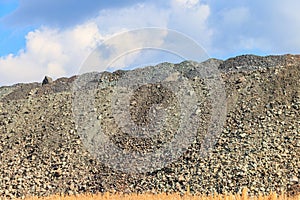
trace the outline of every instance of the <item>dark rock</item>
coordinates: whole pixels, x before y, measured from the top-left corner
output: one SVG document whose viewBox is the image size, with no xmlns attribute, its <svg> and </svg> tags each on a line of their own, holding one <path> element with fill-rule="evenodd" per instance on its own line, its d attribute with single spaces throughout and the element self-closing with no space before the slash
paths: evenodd
<svg viewBox="0 0 300 200">
<path fill-rule="evenodd" d="M 49 84 L 53 82 L 53 79 L 51 77 L 47 76 L 46 75 L 42 82 L 42 86 L 43 85 Z"/>
</svg>

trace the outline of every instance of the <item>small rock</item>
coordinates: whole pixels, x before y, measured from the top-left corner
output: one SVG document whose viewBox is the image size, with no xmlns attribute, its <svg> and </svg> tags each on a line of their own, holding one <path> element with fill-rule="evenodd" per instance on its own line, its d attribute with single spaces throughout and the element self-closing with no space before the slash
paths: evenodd
<svg viewBox="0 0 300 200">
<path fill-rule="evenodd" d="M 49 84 L 53 82 L 53 79 L 51 77 L 47 76 L 46 75 L 42 82 L 42 86 L 43 85 Z"/>
<path fill-rule="evenodd" d="M 245 133 L 243 133 L 239 135 L 243 138 L 247 136 L 247 134 Z"/>
<path fill-rule="evenodd" d="M 246 81 L 246 79 L 243 75 L 242 77 L 239 77 L 236 81 L 237 85 L 238 84 L 242 83 Z"/>
<path fill-rule="evenodd" d="M 290 182 L 298 182 L 299 180 L 297 176 L 293 176 L 290 178 Z"/>
<path fill-rule="evenodd" d="M 75 187 L 74 183 L 71 183 L 69 188 L 71 188 L 69 189 L 73 191 L 75 188 Z"/>
<path fill-rule="evenodd" d="M 185 179 L 183 175 L 180 175 L 178 179 L 178 180 L 182 182 L 183 181 L 185 181 Z"/>
</svg>

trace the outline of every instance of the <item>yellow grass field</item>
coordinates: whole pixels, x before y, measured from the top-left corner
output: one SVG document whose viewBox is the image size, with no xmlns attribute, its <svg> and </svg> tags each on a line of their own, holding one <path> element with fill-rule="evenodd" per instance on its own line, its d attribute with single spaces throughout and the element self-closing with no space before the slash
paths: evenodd
<svg viewBox="0 0 300 200">
<path fill-rule="evenodd" d="M 35 197 L 25 198 L 25 200 L 300 200 L 300 195 L 295 196 L 291 197 L 287 197 L 287 195 L 277 195 L 276 193 L 272 193 L 267 196 L 247 196 L 247 189 L 244 189 L 241 195 L 231 195 L 233 194 L 225 195 L 200 196 L 185 194 L 187 195 L 173 194 L 144 194 L 140 195 L 134 194 L 112 194 L 108 193 L 93 195 L 83 195 L 65 196 L 61 196 L 57 195 L 57 196 L 46 197 L 40 198 L 42 197 Z"/>
</svg>

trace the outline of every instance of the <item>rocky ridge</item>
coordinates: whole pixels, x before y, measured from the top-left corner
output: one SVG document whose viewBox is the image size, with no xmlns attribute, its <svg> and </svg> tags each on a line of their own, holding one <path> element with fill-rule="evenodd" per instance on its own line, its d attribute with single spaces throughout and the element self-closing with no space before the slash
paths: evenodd
<svg viewBox="0 0 300 200">
<path fill-rule="evenodd" d="M 220 71 L 226 93 L 226 103 L 227 111 L 225 124 L 212 151 L 205 157 L 201 156 L 200 151 L 202 143 L 201 139 L 207 128 L 207 121 L 210 115 L 204 111 L 210 105 L 208 100 L 199 102 L 200 116 L 203 122 L 199 128 L 198 137 L 180 158 L 161 169 L 140 174 L 126 173 L 113 169 L 98 160 L 85 148 L 79 135 L 72 111 L 72 102 L 74 98 L 72 89 L 74 81 L 79 77 L 62 78 L 44 85 L 40 83 L 20 84 L 0 88 L 0 197 L 13 198 L 33 195 L 40 196 L 45 196 L 58 193 L 65 194 L 74 194 L 86 192 L 93 192 L 115 191 L 128 193 L 133 192 L 179 192 L 184 193 L 188 187 L 192 193 L 200 193 L 205 194 L 212 193 L 239 192 L 241 188 L 245 187 L 249 188 L 251 194 L 287 191 L 291 195 L 299 194 L 300 164 L 300 56 L 290 55 L 261 57 L 252 55 L 234 57 L 225 61 L 213 59 L 206 61 L 203 65 L 216 65 Z M 153 104 L 162 104 L 163 109 L 167 109 L 168 105 L 177 105 L 173 97 L 165 90 L 159 89 L 156 84 L 149 87 L 141 88 L 135 97 L 136 106 L 132 107 L 133 114 L 132 119 L 141 124 L 147 123 L 147 118 L 142 117 L 150 111 L 146 103 L 147 99 Z M 112 73 L 105 72 L 98 75 L 97 83 L 102 89 L 97 92 L 96 101 L 98 105 L 96 111 L 97 116 L 106 116 L 101 121 L 112 130 L 114 126 L 110 116 L 110 110 L 105 108 L 105 104 L 109 103 L 110 92 L 114 90 L 114 83 L 127 74 L 126 70 Z M 168 138 L 159 137 L 156 141 L 143 142 L 130 139 L 121 134 L 112 135 L 112 141 L 117 143 L 123 148 L 139 150 L 137 143 L 144 145 L 142 149 L 159 146 L 159 141 L 167 142 Z M 205 83 L 193 74 L 194 66 L 191 62 L 184 62 L 176 65 L 167 64 L 177 69 L 182 75 L 189 78 L 196 93 L 201 96 Z M 150 90 L 156 97 L 146 95 Z M 167 103 L 163 101 L 172 101 Z"/>
</svg>

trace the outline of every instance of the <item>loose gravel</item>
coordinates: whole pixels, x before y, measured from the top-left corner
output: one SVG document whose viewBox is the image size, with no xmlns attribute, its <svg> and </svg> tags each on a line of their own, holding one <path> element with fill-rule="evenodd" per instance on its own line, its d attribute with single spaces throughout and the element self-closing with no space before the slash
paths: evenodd
<svg viewBox="0 0 300 200">
<path fill-rule="evenodd" d="M 160 169 L 139 174 L 127 173 L 113 169 L 95 158 L 85 147 L 79 133 L 80 128 L 76 124 L 72 109 L 74 97 L 72 90 L 73 84 L 77 77 L 63 78 L 44 85 L 40 83 L 20 84 L 0 88 L 0 199 L 5 198 L 11 199 L 28 196 L 46 196 L 54 194 L 75 194 L 89 192 L 122 192 L 127 193 L 136 192 L 141 193 L 178 192 L 183 193 L 188 189 L 193 193 L 210 194 L 214 193 L 239 192 L 244 187 L 248 188 L 250 194 L 267 193 L 274 191 L 280 193 L 286 191 L 291 195 L 299 193 L 300 165 L 300 56 L 291 55 L 262 57 L 251 55 L 234 57 L 225 61 L 213 59 L 207 61 L 205 65 L 218 65 L 226 92 L 226 101 L 223 105 L 227 107 L 226 121 L 213 149 L 204 158 L 201 153 L 201 148 L 210 117 L 209 108 L 211 103 L 206 98 L 205 82 L 200 78 L 193 75 L 194 66 L 191 61 L 169 66 L 176 68 L 183 75 L 189 78 L 199 100 L 199 116 L 202 123 L 198 124 L 197 138 L 177 160 Z M 114 73 L 105 72 L 97 75 L 101 78 L 97 83 L 100 88 L 96 93 L 95 99 L 96 105 L 95 113 L 107 129 L 112 141 L 125 150 L 134 150 L 143 153 L 155 150 L 162 143 L 167 142 L 173 136 L 178 124 L 178 117 L 171 118 L 168 134 L 161 134 L 151 140 L 142 140 L 118 132 L 109 107 L 109 100 L 117 81 L 128 72 L 118 71 Z M 169 109 L 168 113 L 175 116 L 178 109 L 176 99 L 169 91 L 155 83 L 138 89 L 131 100 L 132 121 L 140 125 L 150 124 L 149 118 L 145 117 L 153 104 L 161 105 L 162 109 Z"/>
</svg>

